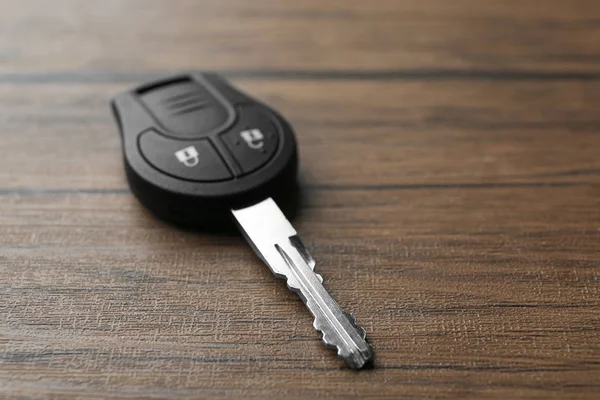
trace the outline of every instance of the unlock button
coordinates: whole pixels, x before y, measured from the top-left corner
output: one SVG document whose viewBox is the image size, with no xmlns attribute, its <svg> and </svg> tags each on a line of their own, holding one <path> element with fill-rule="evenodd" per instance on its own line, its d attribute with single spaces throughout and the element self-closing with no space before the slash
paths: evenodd
<svg viewBox="0 0 600 400">
<path fill-rule="evenodd" d="M 275 154 L 277 150 L 279 142 L 279 134 L 274 124 L 266 112 L 258 107 L 252 106 L 242 106 L 237 109 L 239 115 L 239 119 L 235 126 L 220 136 L 221 137 L 233 155 L 235 159 L 240 166 L 243 174 L 251 173 L 267 163 Z"/>
<path fill-rule="evenodd" d="M 177 178 L 201 182 L 221 181 L 231 179 L 232 175 L 208 139 L 190 140 L 181 140 L 171 139 L 158 134 L 151 129 L 141 135 L 139 141 L 140 150 L 146 160 L 154 167 L 162 172 Z"/>
<path fill-rule="evenodd" d="M 179 162 L 183 164 L 187 167 L 194 167 L 198 165 L 199 161 L 199 154 L 195 146 L 189 146 L 185 148 L 175 152 L 175 156 Z"/>
</svg>

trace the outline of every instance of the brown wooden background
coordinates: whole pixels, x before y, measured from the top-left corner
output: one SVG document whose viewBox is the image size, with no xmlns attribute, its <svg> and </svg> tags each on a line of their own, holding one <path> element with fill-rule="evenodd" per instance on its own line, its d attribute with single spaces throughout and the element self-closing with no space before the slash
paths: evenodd
<svg viewBox="0 0 600 400">
<path fill-rule="evenodd" d="M 179 398 L 314 399 L 385 398 L 600 398 L 600 3 L 596 0 L 494 0 L 296 1 L 0 0 L 0 398 L 111 399 Z M 133 85 L 173 71 L 197 68 L 220 70 L 236 84 L 280 110 L 296 127 L 301 153 L 301 177 L 306 198 L 294 223 L 315 258 L 329 290 L 366 328 L 377 355 L 374 370 L 352 372 L 322 345 L 301 302 L 255 258 L 241 238 L 184 232 L 153 219 L 132 197 L 124 180 L 118 135 L 107 104 L 112 95 Z"/>
</svg>

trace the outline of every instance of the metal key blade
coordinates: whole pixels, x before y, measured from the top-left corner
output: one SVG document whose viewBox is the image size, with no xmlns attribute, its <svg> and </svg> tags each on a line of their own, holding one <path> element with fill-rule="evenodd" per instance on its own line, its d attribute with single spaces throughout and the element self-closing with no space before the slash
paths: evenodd
<svg viewBox="0 0 600 400">
<path fill-rule="evenodd" d="M 255 252 L 269 267 L 276 276 L 286 280 L 288 287 L 299 295 L 315 318 L 314 327 L 323 334 L 322 340 L 327 346 L 336 348 L 338 354 L 351 368 L 360 369 L 372 360 L 373 352 L 365 339 L 366 335 L 364 330 L 356 325 L 353 317 L 343 311 L 322 285 L 322 277 L 314 272 L 315 262 L 302 243 L 295 230 L 273 200 L 269 198 L 252 206 L 232 211 L 245 237 Z"/>
</svg>

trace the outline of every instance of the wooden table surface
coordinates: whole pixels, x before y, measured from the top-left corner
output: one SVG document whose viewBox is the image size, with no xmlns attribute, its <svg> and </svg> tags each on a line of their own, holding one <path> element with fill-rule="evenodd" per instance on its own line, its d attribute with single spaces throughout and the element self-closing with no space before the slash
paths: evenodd
<svg viewBox="0 0 600 400">
<path fill-rule="evenodd" d="M 0 398 L 248 399 L 511 398 L 599 398 L 600 388 L 600 5 L 597 0 L 458 0 L 332 1 L 52 0 L 0 0 Z M 124 177 L 118 133 L 107 103 L 111 96 L 131 86 L 174 71 L 193 69 L 219 70 L 235 84 L 278 109 L 295 127 L 300 148 L 303 200 L 294 224 L 312 253 L 331 293 L 366 329 L 376 354 L 374 369 L 355 372 L 347 369 L 332 351 L 323 347 L 302 302 L 255 257 L 241 237 L 182 231 L 155 219 L 132 197 Z"/>
</svg>

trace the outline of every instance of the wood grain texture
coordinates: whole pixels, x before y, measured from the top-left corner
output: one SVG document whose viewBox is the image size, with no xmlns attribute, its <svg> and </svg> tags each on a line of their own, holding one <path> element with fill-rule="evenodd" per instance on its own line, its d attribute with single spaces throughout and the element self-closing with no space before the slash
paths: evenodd
<svg viewBox="0 0 600 400">
<path fill-rule="evenodd" d="M 0 398 L 258 399 L 503 398 L 597 398 L 600 390 L 600 131 L 599 7 L 596 1 L 444 1 L 318 2 L 106 1 L 95 3 L 68 0 L 20 2 L 0 0 L 0 383 Z M 237 85 L 280 110 L 296 128 L 301 154 L 302 204 L 294 224 L 311 251 L 331 293 L 366 328 L 376 353 L 375 369 L 350 372 L 321 342 L 301 301 L 260 263 L 240 237 L 181 231 L 153 218 L 133 198 L 123 177 L 119 139 L 108 106 L 109 97 L 131 85 L 172 70 L 212 67 L 224 71 Z"/>
<path fill-rule="evenodd" d="M 192 0 L 104 0 L 91 6 L 87 0 L 28 0 L 26 8 L 20 0 L 1 0 L 0 31 L 3 37 L 0 55 L 3 72 L 33 72 L 81 69 L 166 69 L 193 68 L 244 69 L 280 68 L 371 69 L 442 69 L 483 70 L 585 71 L 597 73 L 600 62 L 597 49 L 600 38 L 599 6 L 597 0 L 510 0 L 506 1 L 454 0 L 381 0 L 370 2 L 359 0 L 246 1 Z"/>
</svg>

